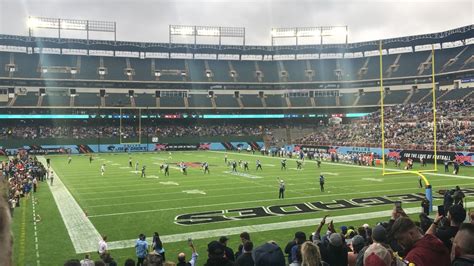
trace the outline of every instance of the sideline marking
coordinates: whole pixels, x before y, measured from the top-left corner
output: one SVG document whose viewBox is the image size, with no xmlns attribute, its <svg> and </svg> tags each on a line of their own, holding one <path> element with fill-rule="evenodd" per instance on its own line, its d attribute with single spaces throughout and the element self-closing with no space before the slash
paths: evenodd
<svg viewBox="0 0 474 266">
<path fill-rule="evenodd" d="M 35 198 L 33 193 L 32 196 L 32 206 L 33 220 L 34 230 L 35 240 L 36 258 L 36 262 L 37 266 L 41 265 L 40 264 L 39 245 L 38 241 L 37 224 L 36 217 L 36 213 L 35 209 L 36 203 Z"/>
<path fill-rule="evenodd" d="M 228 228 L 201 231 L 160 236 L 161 240 L 165 243 L 169 243 L 185 241 L 189 238 L 196 239 L 203 239 L 221 236 L 224 235 L 237 235 L 245 231 L 251 233 L 296 228 L 300 228 L 310 226 L 315 226 L 320 223 L 322 218 L 314 218 L 310 219 L 298 220 L 274 223 L 261 224 Z M 345 215 L 330 217 L 335 223 L 358 221 L 376 218 L 383 218 L 391 216 L 392 210 L 385 211 L 382 211 Z M 108 249 L 121 249 L 134 247 L 136 239 L 129 239 L 131 240 L 114 241 L 108 243 Z M 421 208 L 419 207 L 405 208 L 404 211 L 408 214 L 420 213 Z M 466 207 L 474 207 L 474 202 L 468 202 Z"/>
<path fill-rule="evenodd" d="M 69 191 L 61 180 L 59 175 L 54 170 L 53 166 L 49 169 L 55 173 L 54 185 L 52 187 L 48 181 L 47 183 L 69 235 L 72 244 L 77 254 L 96 251 L 97 245 L 101 238 L 101 236 Z M 38 160 L 46 166 L 46 159 L 42 156 L 37 156 Z"/>
</svg>

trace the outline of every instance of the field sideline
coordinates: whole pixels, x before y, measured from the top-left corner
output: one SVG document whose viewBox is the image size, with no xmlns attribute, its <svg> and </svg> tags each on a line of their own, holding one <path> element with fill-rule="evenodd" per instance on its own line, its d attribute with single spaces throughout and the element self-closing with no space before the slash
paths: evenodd
<svg viewBox="0 0 474 266">
<path fill-rule="evenodd" d="M 53 168 L 61 180 L 100 234 L 106 234 L 111 242 L 117 243 L 117 247 L 125 247 L 142 232 L 149 236 L 156 231 L 165 237 L 168 258 L 172 260 L 179 250 L 185 250 L 185 236 L 201 236 L 196 238 L 198 250 L 202 255 L 201 262 L 205 260 L 205 245 L 213 235 L 201 233 L 214 231 L 218 234 L 228 229 L 230 235 L 237 234 L 242 228 L 255 229 L 251 235 L 256 245 L 272 238 L 282 245 L 291 239 L 298 226 L 298 221 L 309 221 L 301 224 L 301 229 L 310 233 L 312 222 L 329 213 L 337 221 L 358 226 L 363 222 L 350 222 L 361 218 L 360 213 L 379 213 L 379 215 L 366 216 L 368 222 L 383 221 L 392 205 L 388 204 L 300 213 L 298 208 L 321 202 L 318 208 L 332 202 L 335 208 L 334 200 L 343 200 L 391 196 L 410 193 L 424 193 L 424 189 L 418 188 L 418 177 L 406 174 L 382 176 L 381 169 L 323 162 L 319 170 L 314 162 L 306 162 L 303 170 L 297 170 L 294 160 L 287 160 L 288 171 L 280 170 L 280 158 L 264 157 L 259 155 L 228 153 L 229 160 L 248 160 L 250 169 L 249 173 L 234 175 L 224 161 L 224 152 L 172 152 L 170 159 L 168 152 L 131 154 L 134 165 L 137 160 L 140 167 L 145 164 L 148 178 L 140 178 L 140 174 L 128 166 L 129 154 L 96 154 L 91 165 L 87 156 L 72 156 L 72 162 L 68 165 L 66 156 L 50 156 Z M 25 234 L 28 240 L 36 234 L 38 238 L 38 248 L 41 264 L 52 261 L 52 265 L 59 265 L 69 258 L 81 258 L 81 254 L 77 255 L 47 185 L 42 183 L 37 195 L 36 213 L 43 217 L 35 232 L 31 221 L 32 203 L 25 200 L 21 208 L 28 207 L 24 218 L 17 212 L 14 219 L 14 236 Z M 436 174 L 426 174 L 433 186 L 433 191 L 459 185 L 464 188 L 474 188 L 474 169 L 462 167 L 459 177 L 440 172 Z M 193 221 L 197 219 L 175 219 L 181 215 L 212 211 L 225 214 L 225 218 L 215 222 L 183 225 L 180 221 Z M 112 250 L 112 256 L 122 264 L 125 258 L 134 257 L 134 250 L 130 248 Z M 15 257 L 19 258 L 23 249 L 36 250 L 30 241 L 20 242 L 15 237 Z M 287 187 L 284 199 L 278 199 L 278 178 L 285 180 Z M 182 161 L 192 163 L 185 177 L 174 165 Z M 278 210 L 277 205 L 291 205 L 279 209 L 285 212 L 299 212 L 295 214 L 268 215 L 268 209 Z M 165 177 L 159 170 L 159 165 L 164 162 L 170 163 L 170 177 Z M 318 176 L 322 172 L 326 179 L 326 192 L 319 192 Z M 238 210 L 253 208 L 249 215 L 257 213 L 259 218 L 245 218 Z M 198 166 L 204 160 L 210 164 L 210 174 L 204 174 Z M 419 202 L 406 203 L 402 206 L 416 212 Z M 255 171 L 255 159 L 261 159 L 264 171 Z M 101 163 L 106 163 L 106 171 L 104 176 L 99 175 Z M 230 244 L 235 249 L 239 237 L 231 237 Z M 25 261 L 32 265 L 36 265 L 34 258 L 27 255 Z M 256 229 L 270 224 L 266 231 Z M 66 244 L 57 247 L 58 240 Z M 261 213 L 262 206 L 266 212 Z"/>
</svg>

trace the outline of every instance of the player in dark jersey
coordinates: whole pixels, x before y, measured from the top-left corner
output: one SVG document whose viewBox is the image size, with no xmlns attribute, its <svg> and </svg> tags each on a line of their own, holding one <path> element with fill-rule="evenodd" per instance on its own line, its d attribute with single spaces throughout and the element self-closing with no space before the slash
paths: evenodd
<svg viewBox="0 0 474 266">
<path fill-rule="evenodd" d="M 146 169 L 146 167 L 147 166 L 143 165 L 141 171 L 141 177 L 144 178 L 146 177 L 146 171 L 145 173 Z"/>
<path fill-rule="evenodd" d="M 321 166 L 321 160 L 320 156 L 317 160 L 317 167 L 320 168 Z"/>
<path fill-rule="evenodd" d="M 297 169 L 302 170 L 302 162 L 298 160 L 296 161 L 297 165 Z"/>
<path fill-rule="evenodd" d="M 284 160 L 281 160 L 281 170 L 287 170 L 286 165 L 286 159 L 282 159 Z"/>
<path fill-rule="evenodd" d="M 132 159 L 130 156 L 129 158 L 129 167 L 133 167 L 132 163 Z"/>
<path fill-rule="evenodd" d="M 203 165 L 204 175 L 206 173 L 210 174 L 209 165 L 207 162 L 204 162 Z"/>
<path fill-rule="evenodd" d="M 256 170 L 261 169 L 259 170 L 263 170 L 262 167 L 260 160 L 256 160 Z"/>
<path fill-rule="evenodd" d="M 324 189 L 325 179 L 323 175 L 320 175 L 319 179 L 320 187 L 321 192 L 324 192 Z"/>
<path fill-rule="evenodd" d="M 232 172 L 237 172 L 237 163 L 238 162 L 234 161 L 232 163 Z"/>
<path fill-rule="evenodd" d="M 169 176 L 169 166 L 170 165 L 166 164 L 164 166 L 164 172 L 165 176 Z"/>
<path fill-rule="evenodd" d="M 72 159 L 71 155 L 68 155 L 68 164 L 70 164 L 72 160 Z"/>
<path fill-rule="evenodd" d="M 249 171 L 248 162 L 246 161 L 245 160 L 243 164 L 244 168 L 244 171 Z"/>
</svg>

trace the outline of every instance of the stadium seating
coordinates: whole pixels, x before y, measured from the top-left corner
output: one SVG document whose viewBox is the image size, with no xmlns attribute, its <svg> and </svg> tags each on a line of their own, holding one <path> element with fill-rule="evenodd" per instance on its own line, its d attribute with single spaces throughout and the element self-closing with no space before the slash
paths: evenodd
<svg viewBox="0 0 474 266">
<path fill-rule="evenodd" d="M 189 107 L 193 107 L 198 108 L 198 107 L 205 108 L 212 108 L 212 104 L 208 94 L 190 94 L 188 98 Z"/>
<path fill-rule="evenodd" d="M 165 107 L 172 108 L 170 107 L 180 108 L 184 108 L 185 106 L 183 97 L 165 96 L 164 96 L 160 98 L 160 105 L 161 107 Z"/>
<path fill-rule="evenodd" d="M 68 95 L 56 95 L 46 94 L 43 99 L 42 106 L 49 106 L 51 107 L 56 106 L 69 106 L 70 104 L 70 96 Z"/>
<path fill-rule="evenodd" d="M 81 92 L 75 96 L 74 103 L 75 106 L 91 106 L 96 107 L 101 105 L 101 101 L 98 93 L 85 93 Z"/>
<path fill-rule="evenodd" d="M 244 107 L 249 108 L 256 107 L 260 108 L 263 107 L 262 102 L 260 98 L 259 99 L 255 93 L 255 95 L 241 94 L 241 100 L 244 106 Z"/>
<path fill-rule="evenodd" d="M 144 94 L 135 94 L 135 98 L 136 107 L 156 107 L 156 99 L 155 95 L 148 94 L 142 93 Z"/>
<path fill-rule="evenodd" d="M 25 95 L 17 95 L 16 102 L 15 100 L 14 106 L 36 106 L 38 102 L 38 93 L 36 92 L 27 92 L 27 94 Z"/>
<path fill-rule="evenodd" d="M 267 107 L 271 108 L 274 107 L 288 107 L 285 98 L 281 96 L 283 95 L 265 95 L 265 100 Z"/>
<path fill-rule="evenodd" d="M 220 107 L 238 108 L 240 107 L 239 104 L 234 96 L 234 95 L 219 94 L 215 96 L 215 101 L 217 106 Z"/>
</svg>

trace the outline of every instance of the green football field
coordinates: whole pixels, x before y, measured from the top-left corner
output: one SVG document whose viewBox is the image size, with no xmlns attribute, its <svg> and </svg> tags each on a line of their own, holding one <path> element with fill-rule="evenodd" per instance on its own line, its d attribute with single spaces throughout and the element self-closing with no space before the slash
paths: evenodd
<svg viewBox="0 0 474 266">
<path fill-rule="evenodd" d="M 402 201 L 403 207 L 416 218 L 419 208 L 420 193 L 424 193 L 424 189 L 418 187 L 418 177 L 412 174 L 382 175 L 380 168 L 348 165 L 323 162 L 320 169 L 313 160 L 305 162 L 302 170 L 296 169 L 296 159 L 288 159 L 287 170 L 280 170 L 280 158 L 248 153 L 227 153 L 229 161 L 248 161 L 250 170 L 246 172 L 240 166 L 235 174 L 224 162 L 225 152 L 201 151 L 197 152 L 169 152 L 132 154 L 133 167 L 128 166 L 129 154 L 96 154 L 91 164 L 88 156 L 73 156 L 70 165 L 66 156 L 50 156 L 53 169 L 58 177 L 52 187 L 41 182 L 38 192 L 29 199 L 22 199 L 21 206 L 15 210 L 13 227 L 14 239 L 14 253 L 16 265 L 61 265 L 69 258 L 82 258 L 84 254 L 75 254 L 81 242 L 85 243 L 79 250 L 87 250 L 95 260 L 97 239 L 87 239 L 91 227 L 97 233 L 108 236 L 109 246 L 121 248 L 111 250 L 112 257 L 122 265 L 126 258 L 135 258 L 135 252 L 131 243 L 142 232 L 150 239 L 154 231 L 159 232 L 164 242 L 167 260 L 176 261 L 177 252 L 184 251 L 190 256 L 186 238 L 192 237 L 200 255 L 199 266 L 206 260 L 206 244 L 224 234 L 230 237 L 229 246 L 235 250 L 239 242 L 238 234 L 244 230 L 249 231 L 253 242 L 257 246 L 269 240 L 274 240 L 282 246 L 292 239 L 295 232 L 300 230 L 309 234 L 324 215 L 330 215 L 329 219 L 334 219 L 336 226 L 347 225 L 359 226 L 388 220 L 394 201 Z M 463 188 L 474 188 L 474 169 L 462 167 L 458 177 L 445 172 L 442 164 L 437 174 L 426 173 L 436 197 L 440 196 L 436 191 L 459 185 Z M 89 219 L 91 226 L 85 229 L 66 225 L 75 223 L 75 219 Z M 283 179 L 286 185 L 285 199 L 278 199 L 278 179 Z M 158 167 L 165 162 L 170 164 L 170 175 L 165 177 Z M 145 164 L 147 177 L 143 179 L 135 169 L 135 162 L 139 162 L 139 170 Z M 319 174 L 324 174 L 326 180 L 325 193 L 319 190 Z M 183 175 L 176 164 L 182 161 L 188 165 L 188 175 Z M 200 166 L 206 160 L 210 166 L 210 174 L 204 174 Z M 263 171 L 256 171 L 255 162 L 258 158 L 262 162 Z M 105 175 L 101 175 L 100 164 L 106 164 Z M 60 193 L 67 189 L 72 197 Z M 470 203 L 472 193 L 466 193 Z M 57 205 L 63 206 L 63 216 Z M 34 219 L 34 215 L 40 215 L 41 219 Z M 75 216 L 66 215 L 72 211 Z M 61 191 L 61 181 L 65 187 Z M 438 198 L 435 205 L 441 202 Z"/>
</svg>

